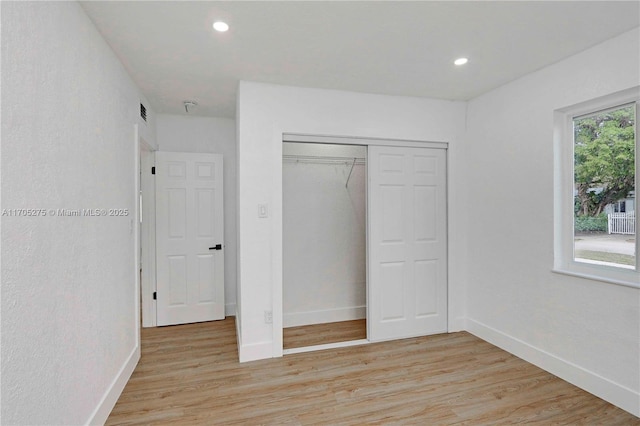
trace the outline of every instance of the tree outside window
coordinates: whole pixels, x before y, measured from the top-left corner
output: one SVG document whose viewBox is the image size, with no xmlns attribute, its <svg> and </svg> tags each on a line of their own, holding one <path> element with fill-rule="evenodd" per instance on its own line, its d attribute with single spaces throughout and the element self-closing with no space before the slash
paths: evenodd
<svg viewBox="0 0 640 426">
<path fill-rule="evenodd" d="M 633 104 L 574 118 L 574 130 L 574 256 L 575 260 L 617 266 L 635 267 L 635 237 L 636 233 L 635 204 L 635 105 Z"/>
</svg>

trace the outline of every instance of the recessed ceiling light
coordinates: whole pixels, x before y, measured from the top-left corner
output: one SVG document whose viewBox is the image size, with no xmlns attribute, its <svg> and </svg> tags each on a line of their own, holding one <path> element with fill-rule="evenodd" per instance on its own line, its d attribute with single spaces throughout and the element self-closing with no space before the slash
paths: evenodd
<svg viewBox="0 0 640 426">
<path fill-rule="evenodd" d="M 230 26 L 226 23 L 222 21 L 217 21 L 213 23 L 213 29 L 214 29 L 219 32 L 224 32 L 228 31 L 229 27 Z"/>
<path fill-rule="evenodd" d="M 468 58 L 462 57 L 457 59 L 454 62 L 454 64 L 458 66 L 466 64 L 468 62 Z"/>
</svg>

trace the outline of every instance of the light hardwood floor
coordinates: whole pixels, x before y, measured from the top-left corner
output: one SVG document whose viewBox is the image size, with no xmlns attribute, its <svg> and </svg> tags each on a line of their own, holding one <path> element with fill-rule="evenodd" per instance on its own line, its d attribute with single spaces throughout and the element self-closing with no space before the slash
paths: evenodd
<svg viewBox="0 0 640 426">
<path fill-rule="evenodd" d="M 142 358 L 108 420 L 107 425 L 169 424 L 174 425 L 361 425 L 365 424 L 424 425 L 488 425 L 521 423 L 587 425 L 640 425 L 640 419 L 465 332 L 305 353 L 242 364 L 238 363 L 234 320 L 230 318 L 225 321 L 146 329 L 142 332 Z"/>
<path fill-rule="evenodd" d="M 283 331 L 283 349 L 298 348 L 333 343 L 366 339 L 366 319 L 346 321 L 285 328 Z"/>
</svg>

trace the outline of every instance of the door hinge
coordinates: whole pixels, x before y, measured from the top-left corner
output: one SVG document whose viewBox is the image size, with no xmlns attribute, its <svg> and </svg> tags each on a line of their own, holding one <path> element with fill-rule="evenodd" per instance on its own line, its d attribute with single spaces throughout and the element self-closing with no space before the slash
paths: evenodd
<svg viewBox="0 0 640 426">
<path fill-rule="evenodd" d="M 151 174 L 155 175 L 156 173 L 156 169 L 154 165 L 151 169 Z"/>
<path fill-rule="evenodd" d="M 153 300 L 157 300 L 157 292 L 153 292 Z"/>
</svg>

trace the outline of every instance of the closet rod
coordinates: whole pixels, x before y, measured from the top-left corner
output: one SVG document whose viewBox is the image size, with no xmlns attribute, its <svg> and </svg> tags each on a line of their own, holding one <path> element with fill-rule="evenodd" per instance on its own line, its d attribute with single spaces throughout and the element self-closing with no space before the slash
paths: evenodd
<svg viewBox="0 0 640 426">
<path fill-rule="evenodd" d="M 347 180 L 345 184 L 345 188 L 348 188 L 348 184 L 354 167 L 356 163 L 356 158 L 353 158 L 353 162 L 351 166 L 351 167 Z"/>
</svg>

